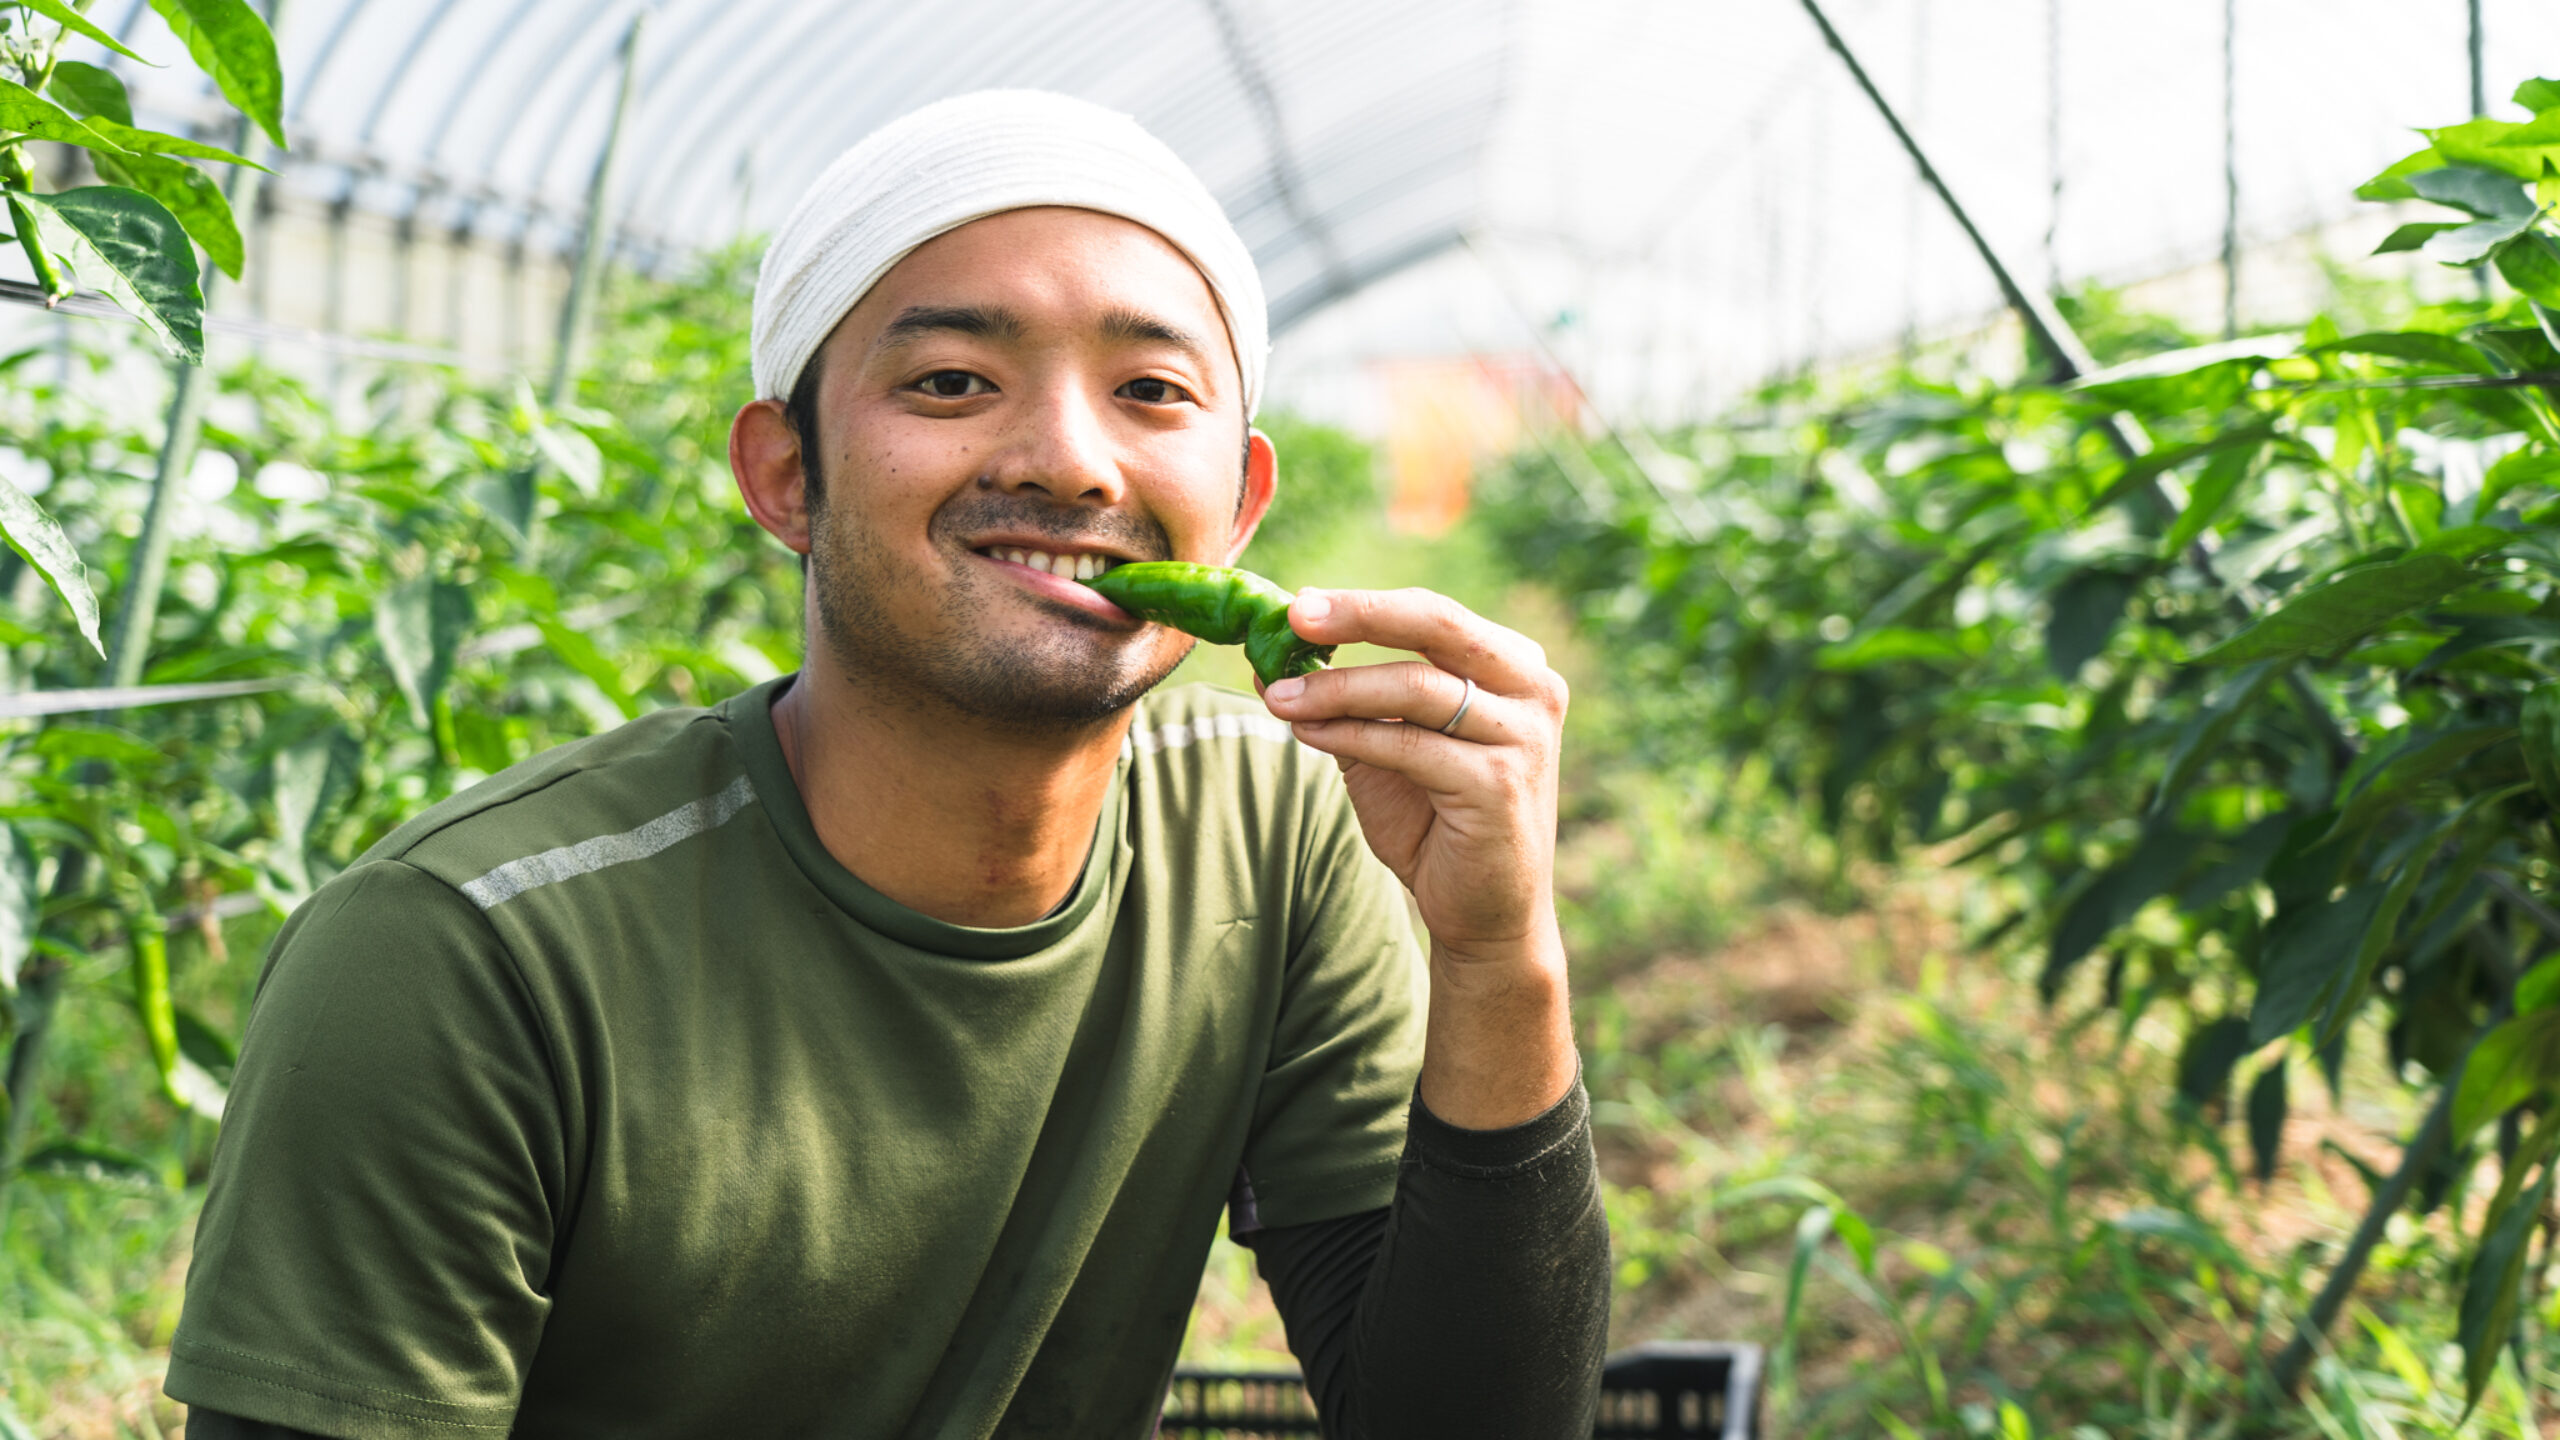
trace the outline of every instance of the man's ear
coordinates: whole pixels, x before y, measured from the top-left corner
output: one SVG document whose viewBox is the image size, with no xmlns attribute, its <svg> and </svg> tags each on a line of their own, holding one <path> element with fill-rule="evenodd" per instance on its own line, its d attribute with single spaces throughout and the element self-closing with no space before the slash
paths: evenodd
<svg viewBox="0 0 2560 1440">
<path fill-rule="evenodd" d="M 758 523 L 793 552 L 805 555 L 811 548 L 806 484 L 799 439 L 780 401 L 760 398 L 742 407 L 733 420 L 729 441 L 729 458 L 735 480 L 749 512 Z"/>
<path fill-rule="evenodd" d="M 1269 437 L 1257 429 L 1249 431 L 1242 502 L 1236 517 L 1233 538 L 1225 562 L 1231 565 L 1241 556 L 1273 502 L 1276 492 L 1276 451 Z"/>
</svg>

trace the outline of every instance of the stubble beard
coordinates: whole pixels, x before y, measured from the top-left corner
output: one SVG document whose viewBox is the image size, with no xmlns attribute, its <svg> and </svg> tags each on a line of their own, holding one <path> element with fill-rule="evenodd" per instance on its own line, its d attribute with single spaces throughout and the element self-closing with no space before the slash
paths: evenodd
<svg viewBox="0 0 2560 1440">
<path fill-rule="evenodd" d="M 1189 651 L 1186 643 L 1155 663 L 1124 650 L 1123 657 L 1097 664 L 1097 645 L 1078 642 L 1077 633 L 1105 634 L 1091 617 L 1069 608 L 1041 605 L 1058 622 L 1028 641 L 998 638 L 986 626 L 986 612 L 1005 602 L 996 583 L 961 560 L 961 582 L 942 593 L 935 626 L 951 640 L 928 642 L 899 628 L 888 594 L 895 573 L 886 547 L 867 526 L 835 524 L 822 512 L 811 514 L 810 595 L 822 641 L 849 679 L 871 699 L 916 711 L 955 713 L 1001 729 L 1043 733 L 1091 728 L 1117 716 L 1165 679 Z M 992 529 L 995 522 L 1087 543 L 1105 536 L 1141 555 L 1165 553 L 1161 531 L 1137 535 L 1131 525 L 1097 528 L 1090 513 L 976 491 L 955 498 L 937 511 L 929 529 L 938 549 L 960 553 L 958 535 Z"/>
</svg>

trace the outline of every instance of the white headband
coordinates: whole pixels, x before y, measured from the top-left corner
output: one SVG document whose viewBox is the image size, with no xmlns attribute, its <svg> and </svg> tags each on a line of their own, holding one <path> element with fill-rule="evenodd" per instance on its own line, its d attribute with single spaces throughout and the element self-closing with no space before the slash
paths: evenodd
<svg viewBox="0 0 2560 1440">
<path fill-rule="evenodd" d="M 1223 311 L 1238 364 L 1248 417 L 1258 406 L 1269 343 L 1264 293 L 1250 252 L 1210 192 L 1170 149 L 1127 116 L 1063 94 L 998 89 L 943 99 L 890 122 L 840 155 L 812 184 L 773 238 L 762 262 L 754 298 L 751 343 L 753 377 L 758 398 L 786 400 L 811 357 L 840 320 L 900 259 L 934 237 L 991 214 L 1033 206 L 1066 206 L 1118 216 L 1153 230 L 1181 250 L 1202 274 Z"/>
</svg>

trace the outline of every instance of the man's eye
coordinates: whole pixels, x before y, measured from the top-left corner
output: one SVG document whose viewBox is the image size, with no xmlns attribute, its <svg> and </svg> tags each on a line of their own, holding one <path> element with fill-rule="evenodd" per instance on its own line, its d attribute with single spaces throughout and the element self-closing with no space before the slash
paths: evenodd
<svg viewBox="0 0 2560 1440">
<path fill-rule="evenodd" d="M 1120 389 L 1122 396 L 1150 405 L 1179 403 L 1189 398 L 1186 392 L 1171 382 L 1159 378 L 1145 377 L 1126 382 Z"/>
<path fill-rule="evenodd" d="M 932 372 L 917 382 L 917 387 L 925 393 L 936 398 L 953 399 L 968 398 L 979 394 L 992 393 L 992 386 L 982 377 L 970 372 L 954 370 Z"/>
</svg>

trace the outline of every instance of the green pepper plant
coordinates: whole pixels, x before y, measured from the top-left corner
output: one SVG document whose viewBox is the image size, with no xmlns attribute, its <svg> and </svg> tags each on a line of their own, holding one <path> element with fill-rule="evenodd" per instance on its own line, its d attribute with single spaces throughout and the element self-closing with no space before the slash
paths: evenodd
<svg viewBox="0 0 2560 1440">
<path fill-rule="evenodd" d="M 225 191 L 201 167 L 203 162 L 263 168 L 231 149 L 136 126 L 126 86 L 110 69 L 62 56 L 66 42 L 83 38 L 138 63 L 151 63 L 86 17 L 92 0 L 11 0 L 0 8 L 0 195 L 16 245 L 49 307 L 87 285 L 141 322 L 171 356 L 190 365 L 202 363 L 204 305 L 197 252 L 223 273 L 237 279 L 245 260 L 240 229 Z M 281 149 L 283 86 L 272 33 L 249 0 L 152 0 L 153 7 L 242 118 L 243 144 L 250 123 Z M 71 608 L 92 648 L 99 648 L 96 601 L 79 558 L 52 517 L 21 489 L 0 479 L 0 532 Z M 37 141 L 79 152 L 101 183 L 44 189 L 30 147 Z"/>
<path fill-rule="evenodd" d="M 2362 1036 L 2423 1115 L 2309 1303 L 2262 1334 L 2250 1365 L 2272 1394 L 2296 1389 L 2394 1215 L 2448 1210 L 2469 1233 L 2457 1273 L 2459 1340 L 2472 1403 L 2549 1314 L 2560 1102 L 2560 227 L 2560 84 L 2536 79 L 2515 94 L 2531 121 L 2476 120 L 2439 130 L 2359 192 L 2370 200 L 2428 200 L 2455 213 L 2398 229 L 2382 247 L 2503 276 L 2513 296 L 2421 305 L 2396 328 L 2362 331 L 2319 317 L 2296 333 L 2140 354 L 2068 387 L 1898 382 L 1844 398 L 1781 385 L 1742 420 L 1600 448 L 1561 441 L 1513 460 L 1486 514 L 1515 563 L 1558 584 L 1617 667 L 1642 746 L 1796 796 L 1843 856 L 1925 853 L 1976 873 L 1994 905 L 1975 941 L 2033 944 L 2047 997 L 2086 996 L 2124 1026 L 2158 1007 L 2186 1016 L 2175 1101 L 2233 1186 L 2274 1173 L 2305 1077 L 2338 1090 Z M 2246 1156 L 2225 1150 L 2223 1116 L 2244 1121 Z"/>
</svg>

